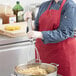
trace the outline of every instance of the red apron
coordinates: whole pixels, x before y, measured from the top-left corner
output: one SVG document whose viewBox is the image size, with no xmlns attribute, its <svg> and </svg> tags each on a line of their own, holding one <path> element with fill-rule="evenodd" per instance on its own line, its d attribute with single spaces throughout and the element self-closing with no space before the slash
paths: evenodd
<svg viewBox="0 0 76 76">
<path fill-rule="evenodd" d="M 76 58 L 75 60 L 76 56 L 76 42 L 75 38 L 69 38 L 65 40 L 58 43 L 52 43 L 44 44 L 41 39 L 37 39 L 36 42 L 36 46 L 38 50 L 40 55 L 40 59 L 41 59 L 43 63 L 55 63 L 59 64 L 58 71 L 58 73 L 64 76 L 76 76 Z M 40 16 L 39 21 L 39 31 L 46 31 L 50 30 L 50 31 L 54 30 L 58 28 L 60 23 L 61 13 L 63 7 L 66 1 L 67 0 L 63 0 L 63 1 L 59 9 L 60 10 L 57 10 L 53 9 L 49 10 L 51 6 L 52 3 L 51 3 L 46 11 Z"/>
</svg>

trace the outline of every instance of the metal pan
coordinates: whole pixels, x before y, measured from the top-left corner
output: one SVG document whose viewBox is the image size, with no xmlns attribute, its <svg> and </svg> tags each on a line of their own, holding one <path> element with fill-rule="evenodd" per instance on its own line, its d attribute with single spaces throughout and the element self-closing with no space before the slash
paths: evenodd
<svg viewBox="0 0 76 76">
<path fill-rule="evenodd" d="M 53 63 L 49 64 L 45 63 L 32 63 L 30 64 L 26 64 L 28 65 L 22 64 L 21 64 L 15 67 L 15 75 L 18 76 L 57 76 L 57 72 L 58 68 L 57 70 L 58 64 Z M 20 70 L 26 69 L 25 70 L 28 68 L 37 67 L 35 66 L 39 66 L 39 67 L 44 69 L 48 72 L 47 73 L 46 75 L 36 75 L 24 74 L 17 72 Z"/>
</svg>

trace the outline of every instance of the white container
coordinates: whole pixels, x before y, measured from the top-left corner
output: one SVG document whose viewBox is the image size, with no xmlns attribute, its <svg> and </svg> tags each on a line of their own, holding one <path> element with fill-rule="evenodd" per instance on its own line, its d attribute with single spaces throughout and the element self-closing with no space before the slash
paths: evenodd
<svg viewBox="0 0 76 76">
<path fill-rule="evenodd" d="M 16 16 L 12 16 L 10 17 L 9 18 L 9 23 L 16 23 Z"/>
</svg>

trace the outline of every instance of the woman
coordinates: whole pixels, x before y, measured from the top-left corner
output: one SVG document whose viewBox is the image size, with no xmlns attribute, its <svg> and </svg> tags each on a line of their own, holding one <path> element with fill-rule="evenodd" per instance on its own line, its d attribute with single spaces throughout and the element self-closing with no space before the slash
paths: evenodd
<svg viewBox="0 0 76 76">
<path fill-rule="evenodd" d="M 37 16 L 35 22 L 35 30 L 39 30 L 37 31 L 32 31 L 28 32 L 28 37 L 30 38 L 34 38 L 38 39 L 36 41 L 36 46 L 38 50 L 40 55 L 40 59 L 41 59 L 43 63 L 55 63 L 59 64 L 59 66 L 58 73 L 64 76 L 76 76 L 76 58 L 75 60 L 76 56 L 76 41 L 74 37 L 73 39 L 73 32 L 74 26 L 76 23 L 76 21 L 74 21 L 75 12 L 74 13 L 75 9 L 74 4 L 70 3 L 72 2 L 68 0 L 51 0 L 46 2 L 41 5 Z"/>
</svg>

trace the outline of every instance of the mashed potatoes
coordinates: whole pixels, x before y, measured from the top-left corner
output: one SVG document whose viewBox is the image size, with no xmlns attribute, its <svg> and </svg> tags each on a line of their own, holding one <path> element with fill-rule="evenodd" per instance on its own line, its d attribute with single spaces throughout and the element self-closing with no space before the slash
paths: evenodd
<svg viewBox="0 0 76 76">
<path fill-rule="evenodd" d="M 47 71 L 45 69 L 41 68 L 38 66 L 37 67 L 33 67 L 25 69 L 19 70 L 18 69 L 18 73 L 22 74 L 33 75 L 46 75 L 47 73 Z"/>
</svg>

